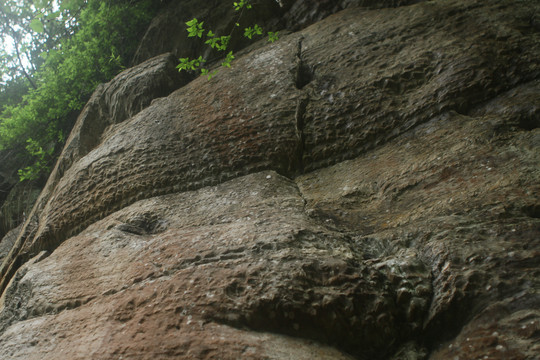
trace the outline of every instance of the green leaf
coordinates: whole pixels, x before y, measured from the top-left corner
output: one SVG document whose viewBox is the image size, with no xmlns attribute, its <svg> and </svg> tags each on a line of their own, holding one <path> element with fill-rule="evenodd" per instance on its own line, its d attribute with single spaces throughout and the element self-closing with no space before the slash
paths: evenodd
<svg viewBox="0 0 540 360">
<path fill-rule="evenodd" d="M 222 61 L 222 66 L 230 68 L 231 67 L 231 63 L 235 58 L 234 54 L 233 56 L 233 51 L 230 51 L 227 55 L 224 61 L 223 63 Z"/>
<path fill-rule="evenodd" d="M 179 61 L 180 63 L 175 67 L 177 68 L 179 72 L 183 70 L 187 71 L 188 70 L 195 70 L 203 63 L 207 61 L 201 56 L 200 55 L 197 59 L 193 59 L 191 60 L 188 58 L 180 58 Z"/>
<path fill-rule="evenodd" d="M 259 25 L 255 24 L 254 27 L 250 27 L 246 28 L 245 27 L 244 36 L 250 39 L 255 35 L 262 35 L 262 29 Z"/>
<path fill-rule="evenodd" d="M 218 73 L 218 70 L 211 72 L 207 69 L 206 68 L 202 68 L 201 71 L 201 76 L 207 76 L 208 81 L 209 80 Z"/>
<path fill-rule="evenodd" d="M 197 25 L 198 21 L 196 18 L 194 18 L 191 20 L 186 22 L 186 25 L 188 25 L 188 27 L 193 27 Z"/>
<path fill-rule="evenodd" d="M 216 47 L 219 51 L 223 51 L 227 50 L 228 46 L 231 37 L 230 35 L 228 36 L 221 36 L 220 39 L 221 44 L 217 45 Z"/>
<path fill-rule="evenodd" d="M 45 8 L 47 5 L 48 1 L 40 0 L 34 0 L 33 3 L 34 6 L 38 9 L 45 9 Z"/>
<path fill-rule="evenodd" d="M 242 0 L 239 2 L 233 2 L 233 6 L 236 11 L 238 11 L 245 7 L 248 9 L 251 9 L 252 7 L 251 3 L 250 5 L 250 0 Z"/>
<path fill-rule="evenodd" d="M 258 35 L 262 35 L 262 30 L 263 32 L 262 28 L 259 25 L 255 24 L 254 27 L 254 32 Z"/>
<path fill-rule="evenodd" d="M 246 28 L 245 28 L 244 32 L 244 36 L 250 39 L 252 39 L 253 33 L 253 29 L 250 27 Z"/>
<path fill-rule="evenodd" d="M 43 24 L 40 19 L 36 18 L 32 20 L 29 25 L 32 30 L 37 33 L 42 33 L 44 32 L 44 28 Z"/>
<path fill-rule="evenodd" d="M 52 12 L 47 15 L 46 18 L 48 20 L 54 20 L 60 16 L 60 12 L 58 11 L 54 12 Z"/>
<path fill-rule="evenodd" d="M 272 43 L 279 39 L 278 32 L 268 32 L 268 41 Z"/>
<path fill-rule="evenodd" d="M 215 38 L 211 38 L 213 39 L 209 39 L 205 41 L 205 44 L 209 45 L 211 48 L 215 48 L 219 45 L 218 44 L 219 39 Z"/>
<path fill-rule="evenodd" d="M 187 22 L 186 22 L 188 34 L 188 37 L 197 37 L 201 38 L 204 32 L 204 28 L 203 27 L 204 21 L 199 23 L 197 19 L 193 17 L 193 19 Z"/>
</svg>

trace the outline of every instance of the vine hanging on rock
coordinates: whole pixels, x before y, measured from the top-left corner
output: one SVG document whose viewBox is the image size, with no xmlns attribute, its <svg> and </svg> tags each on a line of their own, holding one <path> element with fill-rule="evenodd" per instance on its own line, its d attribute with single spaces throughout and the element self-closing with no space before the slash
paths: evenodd
<svg viewBox="0 0 540 360">
<path fill-rule="evenodd" d="M 202 39 L 205 35 L 205 44 L 218 51 L 227 51 L 229 46 L 230 40 L 235 28 L 232 29 L 230 35 L 219 36 L 211 30 L 206 31 L 204 28 L 204 21 L 199 21 L 196 17 L 186 22 L 187 27 L 188 37 L 197 37 Z M 211 71 L 202 65 L 207 61 L 201 55 L 197 58 L 193 59 L 187 58 L 179 58 L 179 63 L 177 67 L 178 71 L 200 71 L 201 76 L 207 76 L 208 81 L 220 71 L 218 70 Z M 251 0 L 242 0 L 238 2 L 233 2 L 233 7 L 238 13 L 235 23 L 235 27 L 240 27 L 239 22 L 243 14 L 244 10 L 252 9 L 253 5 Z M 258 24 L 254 24 L 245 28 L 243 36 L 251 40 L 256 36 L 262 36 L 264 31 Z M 230 49 L 220 66 L 231 68 L 231 63 L 235 58 L 233 51 Z M 272 43 L 279 39 L 279 32 L 267 32 L 268 41 Z"/>
</svg>

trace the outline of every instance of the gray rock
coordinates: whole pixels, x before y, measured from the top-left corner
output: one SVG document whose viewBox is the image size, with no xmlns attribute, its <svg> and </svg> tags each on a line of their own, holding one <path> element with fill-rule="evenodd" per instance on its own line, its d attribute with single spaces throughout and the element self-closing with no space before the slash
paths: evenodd
<svg viewBox="0 0 540 360">
<path fill-rule="evenodd" d="M 9 231 L 5 236 L 0 239 L 0 263 L 2 263 L 4 258 L 6 257 L 13 246 L 20 232 L 22 225 L 21 223 L 19 226 Z"/>
</svg>

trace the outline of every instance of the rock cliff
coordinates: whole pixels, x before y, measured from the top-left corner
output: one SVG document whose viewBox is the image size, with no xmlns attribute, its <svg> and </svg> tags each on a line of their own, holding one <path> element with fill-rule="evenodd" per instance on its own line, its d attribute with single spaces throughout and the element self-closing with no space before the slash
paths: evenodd
<svg viewBox="0 0 540 360">
<path fill-rule="evenodd" d="M 535 359 L 540 352 L 540 55 L 540 3 L 533 1 L 434 0 L 430 1 L 284 1 L 284 8 L 271 7 L 268 25 L 289 28 L 275 44 L 256 43 L 241 50 L 231 69 L 223 70 L 210 81 L 180 76 L 173 66 L 185 40 L 151 41 L 174 23 L 168 15 L 192 2 L 173 4 L 151 25 L 133 67 L 98 89 L 82 112 L 55 169 L 17 236 L 3 239 L 14 242 L 0 267 L 0 351 L 3 359 L 525 359 Z"/>
</svg>

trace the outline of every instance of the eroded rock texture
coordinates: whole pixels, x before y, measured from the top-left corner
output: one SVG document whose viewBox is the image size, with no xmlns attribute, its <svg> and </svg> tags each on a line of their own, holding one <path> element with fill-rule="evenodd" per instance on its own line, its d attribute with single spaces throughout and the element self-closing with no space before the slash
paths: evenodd
<svg viewBox="0 0 540 360">
<path fill-rule="evenodd" d="M 81 115 L 63 155 L 25 226 L 1 267 L 0 351 L 5 359 L 108 359 L 112 358 L 263 359 L 535 359 L 540 352 L 540 258 L 540 132 L 540 31 L 535 17 L 540 7 L 535 1 L 439 1 L 391 3 L 392 7 L 375 10 L 370 2 L 340 2 L 339 7 L 347 9 L 287 35 L 274 44 L 258 43 L 242 51 L 231 70 L 223 70 L 212 81 L 177 79 L 170 54 L 152 58 L 100 88 Z M 286 3 L 289 14 L 312 3 Z M 144 94 L 139 103 L 130 101 L 139 83 Z M 318 3 L 322 10 L 335 11 L 329 2 Z M 156 93 L 162 82 L 168 90 Z"/>
</svg>

